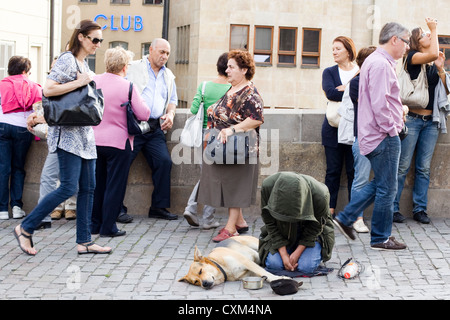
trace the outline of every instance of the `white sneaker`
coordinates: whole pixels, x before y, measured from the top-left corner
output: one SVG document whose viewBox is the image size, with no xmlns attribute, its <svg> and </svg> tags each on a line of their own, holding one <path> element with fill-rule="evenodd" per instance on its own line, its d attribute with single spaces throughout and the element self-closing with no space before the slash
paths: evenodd
<svg viewBox="0 0 450 320">
<path fill-rule="evenodd" d="M 199 226 L 199 221 L 196 215 L 191 213 L 192 212 L 186 211 L 185 211 L 183 215 L 183 216 L 187 221 L 189 224 L 189 225 L 197 227 Z"/>
<path fill-rule="evenodd" d="M 8 220 L 9 218 L 9 216 L 8 211 L 0 211 L 0 220 Z"/>
<path fill-rule="evenodd" d="M 368 227 L 365 225 L 363 219 L 357 219 L 353 224 L 353 228 L 354 228 L 356 232 L 361 233 L 368 233 L 369 231 Z"/>
<path fill-rule="evenodd" d="M 20 207 L 16 206 L 15 205 L 12 209 L 12 214 L 14 219 L 19 219 L 25 217 L 26 214 L 25 213 Z"/>
<path fill-rule="evenodd" d="M 216 221 L 215 221 L 211 223 L 205 223 L 200 227 L 203 229 L 207 230 L 212 228 L 216 228 L 220 226 L 220 224 Z"/>
</svg>

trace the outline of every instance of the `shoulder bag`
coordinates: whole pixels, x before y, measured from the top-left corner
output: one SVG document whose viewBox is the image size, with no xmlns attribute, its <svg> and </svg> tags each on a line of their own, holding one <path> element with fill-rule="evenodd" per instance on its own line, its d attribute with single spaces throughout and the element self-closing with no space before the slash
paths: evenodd
<svg viewBox="0 0 450 320">
<path fill-rule="evenodd" d="M 326 113 L 326 117 L 330 126 L 337 128 L 339 127 L 339 124 L 341 116 L 338 111 L 338 110 L 341 105 L 342 101 L 334 101 L 331 100 L 327 101 Z M 347 87 L 348 83 L 348 81 L 346 85 Z"/>
<path fill-rule="evenodd" d="M 43 95 L 42 100 L 42 104 L 44 111 L 44 118 L 49 126 L 95 126 L 101 123 L 104 109 L 104 98 L 101 89 L 97 89 L 95 81 L 92 81 L 86 85 L 59 96 L 46 97 Z M 75 61 L 79 72 L 81 72 L 76 61 Z"/>
<path fill-rule="evenodd" d="M 202 91 L 201 102 L 197 114 L 190 117 L 186 120 L 185 125 L 182 131 L 180 138 L 180 142 L 185 145 L 189 147 L 200 147 L 202 143 L 203 139 L 203 134 L 204 112 L 204 93 L 206 84 L 206 80 L 202 86 Z"/>
<path fill-rule="evenodd" d="M 254 163 L 248 159 L 257 157 L 257 135 L 254 129 L 246 132 L 236 133 L 228 137 L 226 143 L 221 142 L 218 138 L 219 130 L 215 129 L 211 129 L 209 133 L 209 137 L 204 152 L 205 160 L 211 163 L 220 164 L 243 164 L 248 163 L 252 164 Z"/>
<path fill-rule="evenodd" d="M 426 70 L 426 65 L 424 64 L 421 65 L 421 70 L 416 80 L 411 80 L 410 74 L 408 72 L 406 68 L 407 59 L 405 59 L 403 66 L 398 76 L 399 83 L 400 89 L 400 95 L 402 103 L 413 109 L 416 108 L 426 108 L 428 104 L 429 100 L 428 86 Z"/>
<path fill-rule="evenodd" d="M 133 84 L 131 81 L 130 83 L 128 98 L 128 101 L 122 104 L 121 103 L 121 107 L 126 107 L 127 122 L 127 126 L 129 135 L 139 135 L 144 134 L 150 131 L 150 127 L 148 122 L 146 121 L 138 121 L 132 109 L 132 103 L 131 103 L 133 88 Z"/>
</svg>

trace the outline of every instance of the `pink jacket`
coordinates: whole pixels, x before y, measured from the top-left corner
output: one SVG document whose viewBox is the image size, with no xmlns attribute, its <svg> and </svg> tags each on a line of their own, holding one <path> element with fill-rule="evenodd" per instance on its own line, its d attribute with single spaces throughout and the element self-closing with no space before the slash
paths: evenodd
<svg viewBox="0 0 450 320">
<path fill-rule="evenodd" d="M 42 89 L 40 85 L 29 80 L 27 76 L 21 74 L 6 77 L 0 81 L 0 86 L 1 104 L 3 113 L 12 113 L 23 112 L 31 110 L 34 103 L 42 100 Z"/>
<path fill-rule="evenodd" d="M 128 135 L 127 127 L 126 108 L 121 106 L 121 104 L 127 102 L 130 82 L 122 77 L 111 73 L 105 73 L 94 76 L 94 80 L 98 89 L 102 89 L 105 101 L 103 118 L 101 122 L 98 126 L 93 127 L 97 146 L 106 146 L 113 147 L 124 150 L 128 138 L 132 149 L 133 147 L 134 136 Z M 150 116 L 150 110 L 134 86 L 133 88 L 132 101 L 132 108 L 138 120 L 148 120 Z"/>
</svg>

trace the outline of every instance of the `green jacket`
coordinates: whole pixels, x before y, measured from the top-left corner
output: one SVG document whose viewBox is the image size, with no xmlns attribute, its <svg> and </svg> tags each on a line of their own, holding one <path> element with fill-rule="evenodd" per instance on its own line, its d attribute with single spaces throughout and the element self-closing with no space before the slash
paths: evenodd
<svg viewBox="0 0 450 320">
<path fill-rule="evenodd" d="M 261 214 L 264 225 L 261 229 L 259 244 L 259 254 L 263 267 L 269 252 L 273 254 L 277 253 L 279 248 L 284 246 L 288 248 L 301 245 L 312 248 L 317 240 L 322 246 L 322 261 L 328 261 L 331 257 L 334 241 L 334 228 L 331 215 L 329 211 L 329 192 L 327 187 L 310 176 L 289 172 L 280 172 L 270 176 L 263 181 L 261 189 Z M 302 230 L 298 236 L 298 229 Z"/>
</svg>

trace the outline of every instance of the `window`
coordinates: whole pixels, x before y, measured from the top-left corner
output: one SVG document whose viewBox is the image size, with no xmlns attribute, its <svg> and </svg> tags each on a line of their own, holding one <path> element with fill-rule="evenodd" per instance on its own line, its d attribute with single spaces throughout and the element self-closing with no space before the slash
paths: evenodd
<svg viewBox="0 0 450 320">
<path fill-rule="evenodd" d="M 303 28 L 303 33 L 302 40 L 303 38 L 302 53 L 302 61 L 300 65 L 310 67 L 320 67 L 320 51 L 321 33 L 321 29 Z"/>
<path fill-rule="evenodd" d="M 149 43 L 142 43 L 141 46 L 141 57 L 143 57 L 149 54 L 149 49 L 151 45 L 151 42 L 147 42 Z"/>
<path fill-rule="evenodd" d="M 145 5 L 146 4 L 163 4 L 163 0 L 143 0 L 143 4 Z"/>
<path fill-rule="evenodd" d="M 445 62 L 444 67 L 446 71 L 450 71 L 450 36 L 438 36 L 440 52 L 441 50 L 445 55 Z"/>
<path fill-rule="evenodd" d="M 80 3 L 97 3 L 97 0 L 79 0 Z"/>
<path fill-rule="evenodd" d="M 95 73 L 96 67 L 96 55 L 94 54 L 92 55 L 88 55 L 86 59 L 87 62 L 90 70 Z"/>
<path fill-rule="evenodd" d="M 248 50 L 249 32 L 249 26 L 247 25 L 231 25 L 230 32 L 230 50 L 237 49 L 241 49 Z"/>
<path fill-rule="evenodd" d="M 127 42 L 119 41 L 113 41 L 111 42 L 110 42 L 109 46 L 110 48 L 114 48 L 118 46 L 119 46 L 125 49 L 126 50 L 128 50 L 128 44 Z"/>
<path fill-rule="evenodd" d="M 296 62 L 296 53 L 297 41 L 296 43 L 297 35 L 297 28 L 289 27 L 280 27 L 279 32 L 279 37 L 278 60 L 279 65 L 290 65 L 295 66 Z"/>
<path fill-rule="evenodd" d="M 111 4 L 130 4 L 130 0 L 111 0 Z"/>
<path fill-rule="evenodd" d="M 273 31 L 273 27 L 267 26 L 255 26 L 255 36 L 254 53 L 254 57 L 255 63 L 262 64 L 272 64 L 272 57 Z"/>
<path fill-rule="evenodd" d="M 0 80 L 7 76 L 8 66 L 9 59 L 14 55 L 14 51 L 15 45 L 14 47 L 14 42 L 5 41 L 1 41 L 0 44 Z"/>
<path fill-rule="evenodd" d="M 175 63 L 178 64 L 188 64 L 189 62 L 189 52 L 190 46 L 189 48 L 190 40 L 190 26 L 188 25 L 184 25 L 186 26 L 177 27 L 177 44 L 176 59 Z"/>
</svg>

